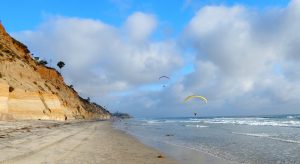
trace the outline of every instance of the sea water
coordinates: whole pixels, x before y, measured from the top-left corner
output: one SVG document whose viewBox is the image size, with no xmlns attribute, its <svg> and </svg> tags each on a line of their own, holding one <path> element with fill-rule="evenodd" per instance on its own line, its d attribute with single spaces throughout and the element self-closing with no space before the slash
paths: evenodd
<svg viewBox="0 0 300 164">
<path fill-rule="evenodd" d="M 171 118 L 149 119 L 131 119 L 119 121 L 114 124 L 114 126 L 136 137 L 141 141 L 162 151 L 172 156 L 172 151 L 168 151 L 167 149 L 163 149 L 161 145 L 168 145 L 170 150 L 174 147 L 193 152 L 197 157 L 197 153 L 204 153 L 218 158 L 241 163 L 268 163 L 272 164 L 277 163 L 300 163 L 300 115 L 283 115 L 281 116 L 237 117 L 214 117 L 200 118 L 196 117 L 184 118 Z M 175 158 L 189 160 L 190 157 L 176 153 Z"/>
</svg>

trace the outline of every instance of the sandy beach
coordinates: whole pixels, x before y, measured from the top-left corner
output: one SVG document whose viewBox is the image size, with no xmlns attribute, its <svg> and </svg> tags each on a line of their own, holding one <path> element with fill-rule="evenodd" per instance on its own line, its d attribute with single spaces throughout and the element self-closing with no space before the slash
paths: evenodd
<svg viewBox="0 0 300 164">
<path fill-rule="evenodd" d="M 0 163 L 73 163 L 82 163 L 121 164 L 148 163 L 159 163 L 168 164 L 177 162 L 168 157 L 167 157 L 157 150 L 151 148 L 144 145 L 134 138 L 121 131 L 112 128 L 110 121 L 70 122 L 37 121 L 12 121 L 8 122 L 0 122 Z"/>
</svg>

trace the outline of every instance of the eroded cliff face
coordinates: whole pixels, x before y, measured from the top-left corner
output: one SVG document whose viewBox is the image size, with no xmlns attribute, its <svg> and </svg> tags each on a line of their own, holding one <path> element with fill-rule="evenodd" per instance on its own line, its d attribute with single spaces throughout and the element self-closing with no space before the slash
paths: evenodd
<svg viewBox="0 0 300 164">
<path fill-rule="evenodd" d="M 31 119 L 54 120 L 77 119 L 110 119 L 110 113 L 100 106 L 89 102 L 79 97 L 76 91 L 65 84 L 63 78 L 55 69 L 46 67 L 34 60 L 26 46 L 9 36 L 6 32 L 1 23 L 0 24 L 0 120 L 15 119 Z"/>
</svg>

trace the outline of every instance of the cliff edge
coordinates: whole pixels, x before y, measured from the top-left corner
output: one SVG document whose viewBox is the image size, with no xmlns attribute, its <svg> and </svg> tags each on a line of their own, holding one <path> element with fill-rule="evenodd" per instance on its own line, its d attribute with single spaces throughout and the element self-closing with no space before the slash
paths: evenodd
<svg viewBox="0 0 300 164">
<path fill-rule="evenodd" d="M 65 84 L 62 76 L 54 69 L 43 65 L 34 59 L 26 46 L 13 38 L 7 33 L 0 22 L 0 120 L 17 119 L 34 119 L 49 120 L 84 119 L 109 119 L 111 115 L 109 112 L 99 105 L 90 102 L 80 97 L 74 89 Z"/>
</svg>

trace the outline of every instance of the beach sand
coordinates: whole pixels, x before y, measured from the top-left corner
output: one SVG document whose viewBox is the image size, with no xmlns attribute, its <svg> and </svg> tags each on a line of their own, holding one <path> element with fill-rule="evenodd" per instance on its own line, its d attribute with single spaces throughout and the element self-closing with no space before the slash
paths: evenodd
<svg viewBox="0 0 300 164">
<path fill-rule="evenodd" d="M 0 163 L 28 163 L 32 164 L 37 163 L 70 163 L 74 164 L 81 163 L 121 164 L 139 164 L 143 163 L 160 164 L 179 163 L 156 150 L 146 146 L 134 138 L 119 130 L 114 129 L 109 121 L 97 121 L 75 122 L 34 121 L 19 121 L 1 122 L 0 120 Z"/>
</svg>

